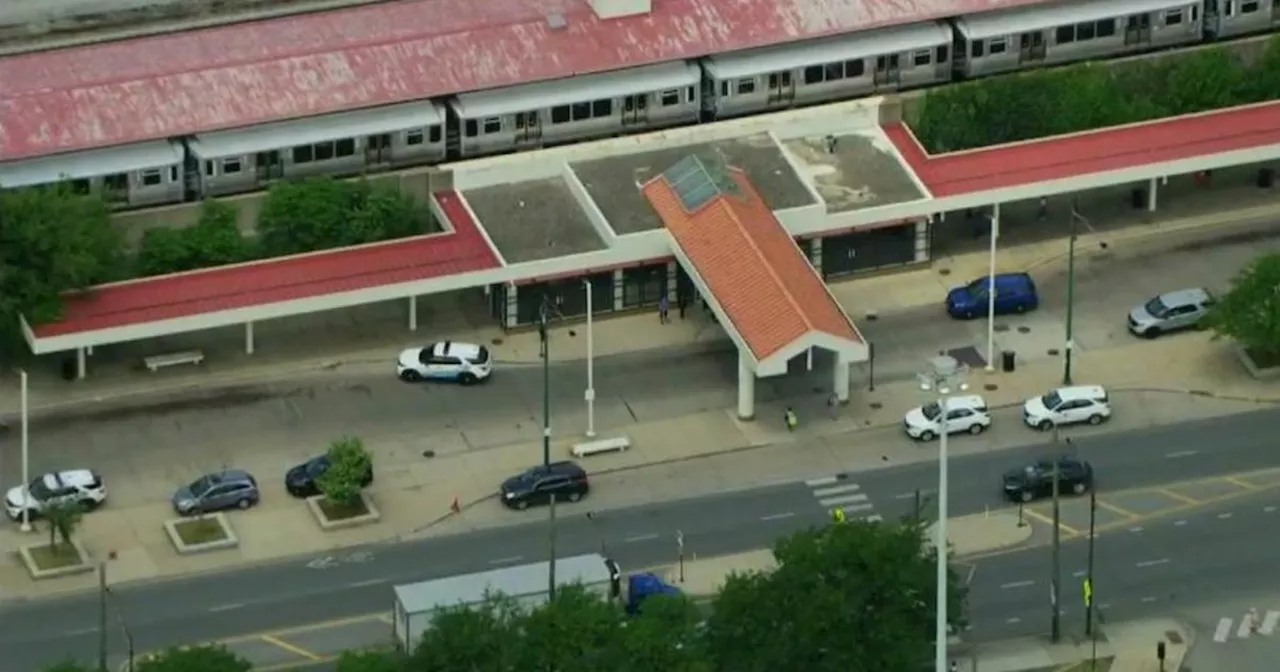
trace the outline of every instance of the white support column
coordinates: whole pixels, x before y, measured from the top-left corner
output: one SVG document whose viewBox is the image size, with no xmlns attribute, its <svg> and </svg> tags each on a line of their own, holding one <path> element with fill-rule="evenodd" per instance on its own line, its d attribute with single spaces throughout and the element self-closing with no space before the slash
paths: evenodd
<svg viewBox="0 0 1280 672">
<path fill-rule="evenodd" d="M 994 371 L 994 333 L 995 302 L 996 294 L 995 289 L 996 257 L 999 234 L 1000 204 L 996 202 L 993 206 L 990 222 L 990 253 L 989 264 L 988 297 L 987 343 L 986 354 L 986 371 Z"/>
<path fill-rule="evenodd" d="M 87 375 L 86 348 L 78 348 L 76 352 L 77 356 L 76 362 L 77 364 L 77 379 L 83 380 Z"/>
<path fill-rule="evenodd" d="M 755 374 L 745 356 L 740 354 L 738 377 L 738 419 L 745 421 L 754 420 Z"/>
<path fill-rule="evenodd" d="M 842 405 L 849 403 L 850 397 L 850 365 L 846 356 L 842 353 L 837 353 L 835 358 L 833 382 L 833 389 L 837 402 Z"/>
<path fill-rule="evenodd" d="M 245 323 L 245 350 L 246 354 L 250 355 L 254 354 L 255 346 L 254 323 L 250 321 Z"/>
<path fill-rule="evenodd" d="M 410 296 L 408 299 L 408 327 L 411 332 L 416 332 L 418 327 L 417 302 L 417 296 Z"/>
<path fill-rule="evenodd" d="M 87 346 L 86 350 L 86 354 L 89 356 L 93 356 L 94 354 L 94 346 Z"/>
<path fill-rule="evenodd" d="M 1148 203 L 1147 208 L 1149 212 L 1155 212 L 1157 208 L 1158 197 L 1157 196 L 1158 191 L 1157 178 L 1152 177 L 1150 181 L 1148 196 Z"/>
</svg>

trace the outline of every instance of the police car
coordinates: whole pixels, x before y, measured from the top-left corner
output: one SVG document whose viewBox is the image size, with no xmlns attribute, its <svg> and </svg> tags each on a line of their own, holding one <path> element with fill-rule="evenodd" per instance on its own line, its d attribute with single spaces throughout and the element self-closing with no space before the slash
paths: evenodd
<svg viewBox="0 0 1280 672">
<path fill-rule="evenodd" d="M 443 341 L 419 348 L 404 349 L 399 355 L 397 363 L 397 376 L 405 382 L 417 382 L 427 380 L 444 380 L 469 385 L 488 379 L 491 374 L 491 357 L 487 348 L 481 345 L 448 341 Z"/>
</svg>

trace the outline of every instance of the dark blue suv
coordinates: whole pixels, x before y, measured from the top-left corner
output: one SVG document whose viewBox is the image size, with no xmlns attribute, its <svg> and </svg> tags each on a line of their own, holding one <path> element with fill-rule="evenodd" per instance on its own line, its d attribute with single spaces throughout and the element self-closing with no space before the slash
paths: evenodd
<svg viewBox="0 0 1280 672">
<path fill-rule="evenodd" d="M 1039 303 L 1036 287 L 1031 277 L 1025 273 L 1006 273 L 995 275 L 995 314 L 1022 313 L 1036 309 Z M 953 318 L 968 319 L 986 315 L 988 311 L 988 290 L 991 278 L 984 276 L 965 285 L 951 289 L 946 298 L 947 313 Z"/>
</svg>

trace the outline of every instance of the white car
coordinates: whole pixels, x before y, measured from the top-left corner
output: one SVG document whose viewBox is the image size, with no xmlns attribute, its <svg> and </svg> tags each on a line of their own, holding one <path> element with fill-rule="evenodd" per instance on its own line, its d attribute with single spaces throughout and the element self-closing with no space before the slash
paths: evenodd
<svg viewBox="0 0 1280 672">
<path fill-rule="evenodd" d="M 991 417 L 984 399 L 980 395 L 964 396 L 946 398 L 947 417 L 945 423 L 947 434 L 965 432 L 978 435 L 991 426 Z M 929 441 L 939 436 L 943 430 L 941 407 L 935 402 L 908 411 L 904 418 L 904 428 L 907 435 L 913 439 Z"/>
<path fill-rule="evenodd" d="M 1093 425 L 1098 425 L 1110 418 L 1112 412 L 1106 391 L 1101 386 L 1074 386 L 1055 389 L 1044 395 L 1027 400 L 1024 405 L 1024 420 L 1028 426 L 1044 431 L 1049 430 L 1056 426 L 1086 422 Z"/>
<path fill-rule="evenodd" d="M 29 518 L 39 515 L 46 505 L 52 502 L 72 502 L 79 503 L 87 509 L 95 508 L 103 503 L 107 497 L 104 481 L 93 471 L 85 469 L 75 469 L 46 474 L 36 478 L 29 485 L 10 488 L 5 495 L 6 514 L 13 520 L 21 519 L 26 509 Z"/>
<path fill-rule="evenodd" d="M 491 357 L 487 348 L 481 345 L 448 341 L 444 341 L 419 348 L 404 349 L 399 355 L 397 363 L 397 375 L 402 381 L 413 382 L 428 380 L 446 380 L 468 385 L 485 380 L 492 374 Z"/>
</svg>

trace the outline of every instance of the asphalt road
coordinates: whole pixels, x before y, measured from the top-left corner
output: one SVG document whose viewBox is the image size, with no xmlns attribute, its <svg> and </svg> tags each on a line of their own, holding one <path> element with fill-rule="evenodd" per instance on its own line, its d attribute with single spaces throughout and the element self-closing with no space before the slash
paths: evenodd
<svg viewBox="0 0 1280 672">
<path fill-rule="evenodd" d="M 534 511 L 530 523 L 408 543 L 342 550 L 325 563 L 308 556 L 237 571 L 115 587 L 113 604 L 128 623 L 139 651 L 390 609 L 390 585 L 544 558 L 548 542 L 544 514 Z M 561 507 L 557 549 L 565 555 L 598 551 L 603 543 L 625 569 L 672 562 L 676 553 L 675 530 L 683 530 L 687 553 L 707 556 L 764 547 L 781 534 L 825 520 L 826 513 L 807 486 L 798 483 L 610 511 L 593 521 L 583 515 L 590 503 Z M 1074 447 L 1096 466 L 1100 490 L 1119 489 L 1280 465 L 1280 457 L 1273 449 L 1275 428 L 1280 427 L 1280 411 L 1272 410 L 1079 440 Z M 35 669 L 58 654 L 92 657 L 97 647 L 95 595 L 76 596 L 0 607 L 0 658 L 17 670 Z M 955 459 L 951 466 L 952 515 L 976 512 L 999 503 L 998 474 L 1046 452 L 1044 443 L 991 454 Z M 862 484 L 877 512 L 888 518 L 906 513 L 909 503 L 897 495 L 933 485 L 935 467 L 924 465 L 849 475 L 849 481 Z M 1005 619 L 1034 611 L 1034 600 L 1006 603 L 1004 594 L 989 596 L 990 587 L 980 583 L 975 590 L 975 612 L 979 618 Z M 1028 553 L 1023 560 L 1011 559 L 989 573 L 1018 578 L 1043 568 L 1045 559 Z M 1147 557 L 1151 549 L 1115 550 L 1114 558 Z M 1222 562 L 1232 557 L 1209 552 L 1203 562 Z"/>
</svg>

